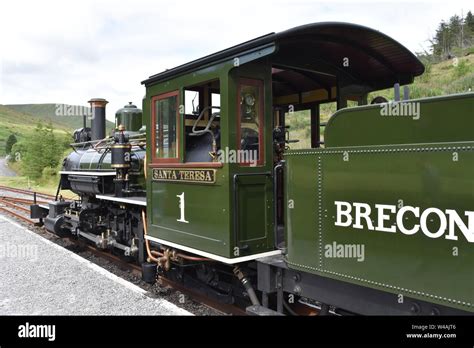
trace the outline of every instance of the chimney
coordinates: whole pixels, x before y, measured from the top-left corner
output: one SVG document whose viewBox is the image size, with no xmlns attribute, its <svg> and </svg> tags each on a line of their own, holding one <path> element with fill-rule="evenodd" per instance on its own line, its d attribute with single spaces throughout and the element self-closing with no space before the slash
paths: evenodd
<svg viewBox="0 0 474 348">
<path fill-rule="evenodd" d="M 106 119 L 105 108 L 108 101 L 104 99 L 100 98 L 94 98 L 89 101 L 91 105 L 92 116 L 91 121 L 91 130 L 92 132 L 91 141 L 98 140 L 105 138 L 106 129 L 105 124 L 106 126 Z"/>
</svg>

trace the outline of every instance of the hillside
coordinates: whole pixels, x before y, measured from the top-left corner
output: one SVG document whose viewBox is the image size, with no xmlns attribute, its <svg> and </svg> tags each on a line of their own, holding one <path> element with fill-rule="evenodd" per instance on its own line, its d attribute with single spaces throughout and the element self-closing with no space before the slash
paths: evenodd
<svg viewBox="0 0 474 348">
<path fill-rule="evenodd" d="M 0 105 L 0 156 L 5 156 L 5 143 L 10 134 L 15 134 L 18 141 L 19 141 L 32 134 L 40 119 L 36 117 L 16 111 L 6 106 Z M 71 129 L 61 125 L 55 125 L 55 132 L 65 134 L 71 134 Z"/>
<path fill-rule="evenodd" d="M 70 106 L 73 113 L 68 112 L 66 116 L 60 116 L 56 115 L 56 104 L 49 103 L 51 104 L 18 104 L 4 105 L 4 106 L 21 113 L 26 114 L 41 119 L 46 123 L 51 121 L 55 127 L 60 127 L 71 130 L 77 129 L 83 127 L 83 115 L 80 111 L 82 107 L 74 105 L 71 106 L 67 105 L 68 109 Z M 113 122 L 107 121 L 106 127 L 108 131 L 114 128 Z M 90 121 L 88 121 L 88 126 L 90 125 Z"/>
<path fill-rule="evenodd" d="M 446 60 L 435 64 L 425 61 L 425 73 L 419 77 L 415 78 L 414 84 L 409 85 L 410 95 L 410 99 L 437 96 L 474 91 L 474 54 L 470 54 L 457 59 Z M 290 128 L 290 139 L 299 139 L 298 143 L 291 144 L 291 149 L 302 149 L 310 147 L 310 114 L 308 110 L 295 112 L 291 115 L 287 115 L 286 121 Z M 326 122 L 336 110 L 336 103 L 327 103 L 320 106 L 322 122 Z M 394 90 L 393 88 L 370 93 L 368 97 L 369 104 L 375 96 L 382 96 L 390 100 L 394 100 Z M 349 102 L 349 106 L 355 106 L 355 103 Z M 321 127 L 321 134 L 324 134 L 324 127 Z"/>
<path fill-rule="evenodd" d="M 409 85 L 410 91 L 410 98 L 412 99 L 467 92 L 474 89 L 474 53 L 470 55 L 448 60 L 435 64 L 424 62 L 425 66 L 425 73 L 419 77 L 415 78 L 414 84 Z M 388 100 L 393 100 L 394 96 L 393 89 L 389 89 L 372 94 L 368 97 L 370 102 L 372 96 L 379 95 L 385 96 Z"/>
</svg>

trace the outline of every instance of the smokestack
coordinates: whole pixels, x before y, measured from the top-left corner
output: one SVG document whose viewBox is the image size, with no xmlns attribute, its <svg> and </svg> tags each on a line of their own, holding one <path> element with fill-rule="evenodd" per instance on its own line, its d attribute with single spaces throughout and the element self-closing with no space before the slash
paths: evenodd
<svg viewBox="0 0 474 348">
<path fill-rule="evenodd" d="M 91 105 L 92 114 L 91 125 L 91 132 L 92 130 L 91 140 L 99 140 L 105 138 L 106 130 L 105 126 L 106 120 L 105 107 L 108 101 L 102 98 L 94 98 L 89 101 Z"/>
</svg>

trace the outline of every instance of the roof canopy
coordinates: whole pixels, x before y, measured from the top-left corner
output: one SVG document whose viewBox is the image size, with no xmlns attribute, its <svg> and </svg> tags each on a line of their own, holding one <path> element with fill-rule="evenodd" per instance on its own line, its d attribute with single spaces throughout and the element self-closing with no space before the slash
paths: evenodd
<svg viewBox="0 0 474 348">
<path fill-rule="evenodd" d="M 406 84 L 411 83 L 415 77 L 425 72 L 422 63 L 406 48 L 381 32 L 355 24 L 332 22 L 324 22 L 301 26 L 278 33 L 272 33 L 241 44 L 152 76 L 143 82 L 147 86 L 230 59 L 237 57 L 249 51 L 273 45 L 275 49 L 268 52 L 273 68 L 274 84 L 274 92 L 276 96 L 322 88 L 329 90 L 331 87 L 360 86 L 365 92 L 392 87 L 395 83 Z"/>
</svg>

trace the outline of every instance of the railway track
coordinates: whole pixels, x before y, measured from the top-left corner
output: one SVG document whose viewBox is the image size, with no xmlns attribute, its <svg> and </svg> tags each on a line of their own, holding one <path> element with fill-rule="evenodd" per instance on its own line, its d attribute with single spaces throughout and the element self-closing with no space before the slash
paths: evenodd
<svg viewBox="0 0 474 348">
<path fill-rule="evenodd" d="M 34 196 L 39 197 L 46 199 L 55 199 L 55 196 L 53 195 L 38 192 L 24 189 L 14 188 L 1 185 L 0 186 L 0 190 L 1 190 L 18 193 L 26 195 L 30 195 L 34 197 Z"/>
<path fill-rule="evenodd" d="M 22 221 L 24 223 L 39 227 L 37 222 L 28 217 L 30 212 L 29 205 L 34 204 L 47 204 L 49 200 L 54 200 L 55 196 L 43 193 L 9 187 L 0 185 L 0 190 L 22 195 L 31 196 L 31 199 L 22 197 L 8 196 L 4 194 L 0 195 L 0 211 Z M 162 276 L 158 276 L 158 281 L 162 287 L 169 287 L 184 294 L 196 302 L 207 307 L 225 314 L 234 315 L 246 315 L 244 310 L 234 306 L 213 301 L 200 293 L 185 288 L 181 285 Z M 137 277 L 141 278 L 142 271 L 139 265 L 128 262 L 117 256 L 111 253 L 97 248 L 73 237 L 67 237 L 66 239 L 77 246 L 81 249 L 86 250 L 93 255 L 99 258 L 104 259 L 112 263 L 122 270 L 130 273 Z M 41 227 L 42 232 L 52 236 L 57 236 Z"/>
</svg>

